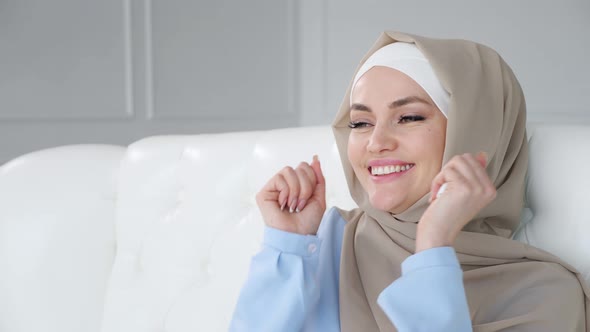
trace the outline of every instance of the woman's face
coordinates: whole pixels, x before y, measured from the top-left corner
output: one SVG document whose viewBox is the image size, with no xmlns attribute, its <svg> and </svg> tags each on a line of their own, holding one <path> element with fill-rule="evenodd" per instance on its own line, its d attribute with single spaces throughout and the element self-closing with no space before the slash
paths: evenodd
<svg viewBox="0 0 590 332">
<path fill-rule="evenodd" d="M 359 181 L 368 195 L 372 206 L 378 209 L 395 213 L 401 213 L 430 191 L 431 182 L 441 169 L 446 133 L 446 118 L 423 89 L 413 80 L 399 71 L 386 67 L 373 67 L 358 80 L 353 91 L 350 117 L 352 129 L 349 138 L 348 149 L 349 160 Z"/>
</svg>

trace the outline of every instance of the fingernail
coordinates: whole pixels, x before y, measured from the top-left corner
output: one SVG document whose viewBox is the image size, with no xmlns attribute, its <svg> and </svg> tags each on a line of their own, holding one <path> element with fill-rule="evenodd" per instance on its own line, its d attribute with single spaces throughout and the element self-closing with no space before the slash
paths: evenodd
<svg viewBox="0 0 590 332">
<path fill-rule="evenodd" d="M 289 212 L 292 213 L 294 212 L 297 205 L 297 199 L 294 199 L 291 204 L 289 208 Z"/>
<path fill-rule="evenodd" d="M 298 203 L 296 211 L 299 212 L 305 207 L 306 201 L 307 200 L 303 199 L 298 201 L 300 202 Z"/>
<path fill-rule="evenodd" d="M 447 183 L 443 183 L 441 187 L 439 189 L 436 195 L 436 198 L 438 198 L 445 192 L 447 187 Z"/>
<path fill-rule="evenodd" d="M 282 204 L 280 210 L 283 211 L 286 205 L 286 199 Z"/>
</svg>

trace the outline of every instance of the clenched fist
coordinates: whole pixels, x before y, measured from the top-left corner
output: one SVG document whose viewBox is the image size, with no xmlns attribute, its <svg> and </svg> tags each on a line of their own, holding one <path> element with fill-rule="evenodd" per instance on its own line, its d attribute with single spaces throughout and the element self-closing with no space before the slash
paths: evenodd
<svg viewBox="0 0 590 332">
<path fill-rule="evenodd" d="M 290 167 L 285 167 L 271 178 L 256 196 L 256 200 L 266 225 L 283 231 L 305 235 L 316 235 L 323 215 L 326 209 L 325 186 L 325 181 L 318 158 L 314 155 L 312 163 L 302 162 L 294 169 Z"/>
<path fill-rule="evenodd" d="M 482 209 L 494 200 L 496 196 L 496 189 L 486 172 L 485 168 L 487 161 L 486 153 L 480 153 L 476 156 L 466 154 L 455 156 L 443 167 L 441 171 L 433 180 L 431 190 L 430 205 L 424 213 L 418 225 L 416 244 L 416 252 L 439 246 L 452 246 L 455 239 L 466 224 Z M 445 184 L 444 192 L 437 196 L 439 189 Z"/>
</svg>

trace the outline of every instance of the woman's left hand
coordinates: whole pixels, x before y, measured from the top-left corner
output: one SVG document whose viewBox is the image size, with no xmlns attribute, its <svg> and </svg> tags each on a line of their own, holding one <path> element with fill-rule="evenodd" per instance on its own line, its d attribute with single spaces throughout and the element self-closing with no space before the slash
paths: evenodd
<svg viewBox="0 0 590 332">
<path fill-rule="evenodd" d="M 441 171 L 433 180 L 431 188 L 430 206 L 426 210 L 418 224 L 416 243 L 416 252 L 435 247 L 452 246 L 456 237 L 465 225 L 482 209 L 496 198 L 496 189 L 487 174 L 485 168 L 487 161 L 486 153 L 481 152 L 476 156 L 466 154 L 455 156 L 443 167 Z M 446 190 L 437 198 L 437 194 L 441 186 L 446 183 Z"/>
</svg>

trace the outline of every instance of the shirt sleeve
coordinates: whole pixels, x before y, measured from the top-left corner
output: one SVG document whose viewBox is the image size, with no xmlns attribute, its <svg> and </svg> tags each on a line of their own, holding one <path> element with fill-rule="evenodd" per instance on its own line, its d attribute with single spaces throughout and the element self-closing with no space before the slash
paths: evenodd
<svg viewBox="0 0 590 332">
<path fill-rule="evenodd" d="M 430 331 L 450 331 L 457 332 L 472 331 L 471 320 L 463 283 L 463 274 L 453 247 L 438 247 L 419 252 L 409 257 L 402 264 L 402 275 L 383 291 L 378 298 L 378 303 L 395 326 L 399 332 Z"/>
<path fill-rule="evenodd" d="M 302 330 L 306 317 L 311 309 L 316 305 L 319 299 L 319 283 L 317 275 L 321 239 L 316 236 L 306 236 L 282 231 L 274 228 L 266 227 L 264 233 L 264 239 L 261 251 L 252 259 L 248 276 L 239 296 L 230 325 L 229 331 L 233 332 L 244 331 L 298 331 Z"/>
</svg>

